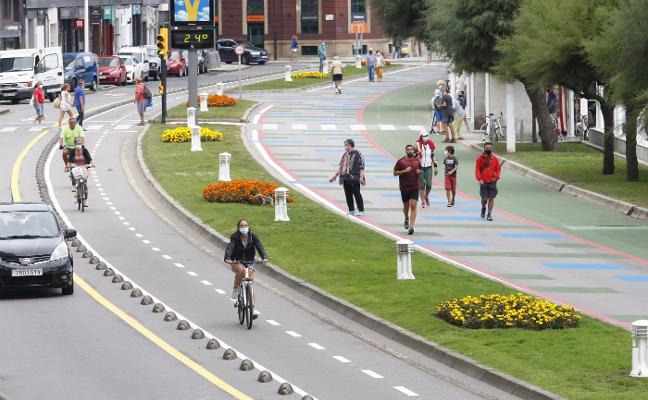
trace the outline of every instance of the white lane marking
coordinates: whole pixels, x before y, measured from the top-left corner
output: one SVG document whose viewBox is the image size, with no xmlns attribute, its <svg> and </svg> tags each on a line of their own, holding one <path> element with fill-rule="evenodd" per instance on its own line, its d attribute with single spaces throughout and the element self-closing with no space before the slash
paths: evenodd
<svg viewBox="0 0 648 400">
<path fill-rule="evenodd" d="M 201 280 L 201 283 L 206 286 L 212 286 L 212 283 L 206 280 Z"/>
<path fill-rule="evenodd" d="M 143 234 L 137 233 L 134 235 L 139 238 L 142 238 L 143 236 Z"/>
<path fill-rule="evenodd" d="M 291 336 L 295 337 L 297 338 L 302 336 L 298 333 L 294 331 L 287 331 L 285 332 Z"/>
<path fill-rule="evenodd" d="M 179 263 L 174 263 L 175 266 L 179 268 L 185 268 L 185 266 L 183 264 Z"/>
<path fill-rule="evenodd" d="M 4 128 L 0 128 L 0 132 L 12 132 L 18 129 L 18 127 L 2 127 Z"/>
<path fill-rule="evenodd" d="M 393 386 L 393 388 L 399 391 L 409 397 L 416 397 L 420 396 L 418 394 L 403 386 Z"/>
<path fill-rule="evenodd" d="M 321 127 L 322 130 L 329 131 L 333 131 L 337 130 L 337 129 L 336 125 L 328 124 L 322 124 Z"/>
<path fill-rule="evenodd" d="M 261 117 L 264 113 L 273 107 L 274 106 L 270 105 L 266 107 L 253 118 L 253 124 L 258 124 Z"/>
<path fill-rule="evenodd" d="M 167 260 L 171 260 L 172 258 L 171 256 L 167 255 L 162 255 L 163 258 Z"/>
<path fill-rule="evenodd" d="M 385 378 L 381 375 L 371 370 L 361 370 L 362 372 L 371 377 L 377 379 L 382 379 Z"/>
<path fill-rule="evenodd" d="M 117 218 L 121 221 L 125 220 L 125 217 L 121 216 L 120 216 Z"/>
<path fill-rule="evenodd" d="M 129 129 L 131 125 L 129 124 L 120 124 L 116 126 L 115 125 L 114 129 L 119 130 L 125 130 Z"/>
<path fill-rule="evenodd" d="M 197 276 L 198 274 L 192 271 L 186 271 L 187 274 L 193 277 Z"/>
<path fill-rule="evenodd" d="M 325 350 L 325 347 L 322 346 L 317 343 L 312 342 L 307 344 L 317 350 Z"/>
<path fill-rule="evenodd" d="M 266 130 L 277 130 L 278 128 L 278 124 L 263 124 L 263 129 Z"/>
<path fill-rule="evenodd" d="M 93 125 L 86 127 L 85 128 L 86 131 L 95 131 L 102 130 L 100 129 L 104 126 L 100 124 L 101 125 Z"/>
<path fill-rule="evenodd" d="M 366 126 L 363 124 L 352 124 L 354 125 L 350 125 L 350 129 L 354 131 L 362 131 L 366 130 Z"/>
<path fill-rule="evenodd" d="M 141 241 L 145 244 L 151 244 L 151 241 L 147 240 L 143 240 Z"/>
<path fill-rule="evenodd" d="M 215 293 L 216 292 L 221 295 L 225 295 L 227 293 L 224 290 L 220 289 L 215 289 Z"/>
<path fill-rule="evenodd" d="M 116 215 L 120 215 L 122 214 L 118 211 L 114 211 L 114 214 Z"/>
<path fill-rule="evenodd" d="M 40 131 L 44 128 L 38 127 L 33 127 L 31 128 L 27 131 L 34 132 Z"/>
<path fill-rule="evenodd" d="M 31 121 L 34 119 L 30 117 L 28 118 L 20 119 L 20 121 L 24 122 Z"/>
<path fill-rule="evenodd" d="M 342 363 L 349 363 L 352 362 L 348 359 L 342 356 L 333 356 L 331 357 Z"/>
<path fill-rule="evenodd" d="M 307 125 L 305 124 L 292 124 L 292 130 L 305 130 L 307 129 Z"/>
<path fill-rule="evenodd" d="M 102 185 L 100 183 L 96 183 L 96 187 L 101 187 Z"/>
<path fill-rule="evenodd" d="M 418 125 L 409 125 L 409 129 L 413 131 L 419 131 L 426 130 L 424 126 Z"/>
<path fill-rule="evenodd" d="M 131 224 L 128 222 L 123 222 L 123 225 L 128 226 Z"/>
<path fill-rule="evenodd" d="M 648 225 L 591 225 L 589 226 L 585 225 L 581 226 L 577 226 L 565 225 L 564 227 L 570 230 L 583 231 L 590 230 L 594 231 L 603 230 L 648 230 Z"/>
<path fill-rule="evenodd" d="M 151 250 L 158 252 L 161 250 L 157 247 L 152 247 Z"/>
<path fill-rule="evenodd" d="M 394 125 L 384 124 L 380 124 L 379 127 L 380 130 L 396 130 L 395 126 Z"/>
<path fill-rule="evenodd" d="M 136 231 L 136 228 L 134 227 L 129 227 L 128 229 L 131 231 Z"/>
<path fill-rule="evenodd" d="M 116 207 L 112 206 L 111 205 L 110 210 L 114 211 L 115 209 L 116 211 Z"/>
<path fill-rule="evenodd" d="M 272 320 L 266 320 L 266 322 L 273 326 L 278 326 L 281 324 L 276 321 Z"/>
</svg>

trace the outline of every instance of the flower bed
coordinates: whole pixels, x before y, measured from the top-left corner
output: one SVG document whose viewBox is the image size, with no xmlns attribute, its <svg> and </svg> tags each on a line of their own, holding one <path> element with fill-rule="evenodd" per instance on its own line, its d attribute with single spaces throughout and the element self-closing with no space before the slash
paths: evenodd
<svg viewBox="0 0 648 400">
<path fill-rule="evenodd" d="M 462 298 L 448 300 L 437 305 L 438 316 L 444 320 L 456 326 L 474 329 L 510 328 L 515 327 L 532 330 L 555 329 L 578 327 L 580 317 L 573 308 L 562 306 L 531 296 L 519 293 L 506 296 L 496 294 L 476 296 L 467 296 Z"/>
<path fill-rule="evenodd" d="M 215 184 L 207 185 L 203 190 L 203 198 L 209 202 L 230 203 L 259 204 L 268 204 L 272 202 L 274 194 L 274 190 L 280 186 L 271 182 L 263 182 L 246 179 L 241 179 L 228 182 L 221 181 Z M 288 195 L 288 202 L 292 202 L 293 198 Z"/>
<path fill-rule="evenodd" d="M 162 134 L 162 141 L 165 142 L 177 143 L 190 142 L 191 140 L 191 129 L 186 126 L 181 127 L 177 127 L 172 129 L 166 129 Z M 200 137 L 202 142 L 209 141 L 221 141 L 223 138 L 223 134 L 219 131 L 204 127 L 200 127 Z"/>
<path fill-rule="evenodd" d="M 208 94 L 207 101 L 208 103 L 208 107 L 223 107 L 234 106 L 237 104 L 237 100 L 234 97 L 226 95 Z M 199 106 L 201 100 L 199 95 L 197 99 Z M 184 103 L 188 108 L 188 101 Z"/>
<path fill-rule="evenodd" d="M 293 80 L 300 79 L 323 79 L 327 77 L 327 74 L 325 74 L 321 72 L 297 72 L 299 73 L 294 73 L 291 75 Z"/>
</svg>

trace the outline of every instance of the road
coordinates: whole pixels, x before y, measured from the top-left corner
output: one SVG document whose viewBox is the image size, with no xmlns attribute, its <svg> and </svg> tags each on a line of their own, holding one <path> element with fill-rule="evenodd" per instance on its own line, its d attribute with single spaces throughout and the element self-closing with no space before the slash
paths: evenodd
<svg viewBox="0 0 648 400">
<path fill-rule="evenodd" d="M 257 292 L 263 314 L 250 332 L 237 324 L 228 294 L 233 275 L 222 263 L 223 253 L 165 209 L 142 181 L 135 159 L 135 142 L 141 130 L 131 103 L 86 119 L 87 142 L 97 161 L 90 186 L 90 207 L 83 215 L 75 209 L 67 178 L 61 171 L 60 153 L 55 149 L 49 155 L 44 174 L 52 200 L 63 218 L 78 230 L 81 239 L 118 274 L 139 287 L 192 324 L 189 331 L 176 330 L 177 321 L 167 322 L 134 297 L 80 256 L 76 256 L 77 294 L 61 298 L 48 291 L 6 294 L 0 305 L 4 323 L 11 327 L 10 346 L 2 348 L 4 359 L 16 360 L 15 365 L 0 365 L 0 394 L 10 399 L 46 397 L 50 399 L 89 398 L 224 398 L 224 391 L 234 398 L 301 398 L 305 393 L 320 399 L 398 399 L 408 397 L 455 399 L 510 398 L 507 394 L 467 377 L 362 328 L 267 277 L 259 276 Z M 27 155 L 19 175 L 21 198 L 38 199 L 33 169 L 46 140 L 42 138 Z M 19 152 L 38 132 L 22 132 L 8 132 L 4 142 L 13 144 L 2 149 L 3 171 L 9 171 Z M 292 384 L 296 392 L 291 396 L 278 396 L 277 389 L 284 380 Z M 259 384 L 256 379 L 261 369 L 272 371 L 273 383 Z M 245 357 L 254 361 L 255 371 L 243 372 L 237 369 Z M 26 114 L 12 111 L 11 115 L 0 117 L 6 127 Z M 235 348 L 239 358 L 233 361 L 222 360 L 224 348 Z M 218 338 L 221 349 L 205 350 L 208 337 Z M 108 100 L 95 95 L 87 97 L 91 107 Z M 169 96 L 172 105 L 185 101 L 186 93 Z M 195 328 L 201 328 L 207 339 L 190 339 Z M 33 376 L 48 377 L 26 388 Z M 20 343 L 34 344 L 34 352 Z M 69 371 L 76 371 L 72 382 Z M 56 382 L 71 382 L 57 387 Z M 254 76 L 256 68 L 246 72 Z"/>
</svg>

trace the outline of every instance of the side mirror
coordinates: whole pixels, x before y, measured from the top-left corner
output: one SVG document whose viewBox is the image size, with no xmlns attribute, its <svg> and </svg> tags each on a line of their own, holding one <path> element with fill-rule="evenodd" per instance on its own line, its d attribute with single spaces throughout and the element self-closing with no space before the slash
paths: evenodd
<svg viewBox="0 0 648 400">
<path fill-rule="evenodd" d="M 65 229 L 64 234 L 64 238 L 67 239 L 73 238 L 77 236 L 77 231 L 74 229 Z"/>
</svg>

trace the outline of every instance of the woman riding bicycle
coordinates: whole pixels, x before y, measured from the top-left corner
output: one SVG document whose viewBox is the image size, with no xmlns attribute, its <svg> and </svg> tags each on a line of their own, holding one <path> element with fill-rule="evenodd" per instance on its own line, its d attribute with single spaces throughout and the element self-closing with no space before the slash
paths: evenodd
<svg viewBox="0 0 648 400">
<path fill-rule="evenodd" d="M 72 183 L 72 191 L 76 191 L 76 180 L 74 174 L 74 167 L 79 167 L 81 170 L 83 175 L 82 176 L 87 183 L 88 173 L 88 169 L 91 165 L 91 160 L 88 159 L 84 153 L 84 149 L 81 144 L 77 144 L 74 149 L 74 151 L 68 158 L 69 163 L 71 166 L 70 171 L 70 175 Z M 84 198 L 84 207 L 88 207 L 87 198 Z"/>
<path fill-rule="evenodd" d="M 256 234 L 250 231 L 248 220 L 242 219 L 237 222 L 237 231 L 231 235 L 230 240 L 225 251 L 225 255 L 224 259 L 225 263 L 230 264 L 235 276 L 234 283 L 231 295 L 231 299 L 237 299 L 240 285 L 245 273 L 244 270 L 244 264 L 249 267 L 254 264 L 255 254 L 257 251 L 263 263 L 267 262 L 267 255 L 261 241 Z M 250 268 L 249 272 L 249 276 L 254 282 L 254 268 Z M 255 308 L 254 314 L 259 315 Z"/>
</svg>

